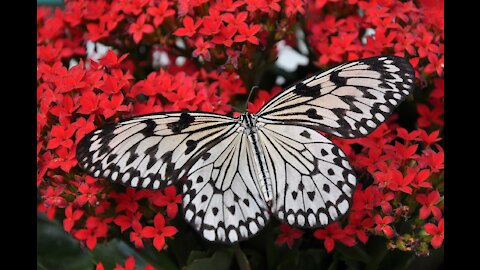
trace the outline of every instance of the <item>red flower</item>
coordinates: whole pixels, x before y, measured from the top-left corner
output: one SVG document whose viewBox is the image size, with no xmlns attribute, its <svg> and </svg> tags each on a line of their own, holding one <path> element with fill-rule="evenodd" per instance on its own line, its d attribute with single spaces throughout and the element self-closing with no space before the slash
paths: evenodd
<svg viewBox="0 0 480 270">
<path fill-rule="evenodd" d="M 61 195 L 63 194 L 64 188 L 65 187 L 61 187 L 53 188 L 52 186 L 48 186 L 46 190 L 42 190 L 41 192 L 42 194 L 42 198 L 46 207 L 56 207 L 65 208 L 67 205 L 67 201 Z"/>
<path fill-rule="evenodd" d="M 214 36 L 211 42 L 215 44 L 222 44 L 226 46 L 226 47 L 230 47 L 233 43 L 233 37 L 237 31 L 237 30 L 236 26 L 229 25 L 220 29 L 220 33 Z"/>
<path fill-rule="evenodd" d="M 210 11 L 210 15 L 203 18 L 202 25 L 202 29 L 200 29 L 199 33 L 206 36 L 211 36 L 216 34 L 220 32 L 220 27 L 223 26 L 222 22 L 222 18 L 217 10 L 213 9 L 211 10 Z"/>
<path fill-rule="evenodd" d="M 177 214 L 178 210 L 178 206 L 182 201 L 182 195 L 180 194 L 177 195 L 175 186 L 168 186 L 162 191 L 164 192 L 156 193 L 151 197 L 151 202 L 155 205 L 160 206 L 162 207 L 167 206 L 167 214 L 169 218 L 174 218 Z"/>
<path fill-rule="evenodd" d="M 426 131 L 422 129 L 423 130 L 419 130 L 419 134 L 420 140 L 424 143 L 426 147 L 430 146 L 432 144 L 441 140 L 439 137 L 440 130 L 437 130 L 433 131 L 429 136 Z"/>
<path fill-rule="evenodd" d="M 200 18 L 194 25 L 194 21 L 193 20 L 190 16 L 186 16 L 183 20 L 183 26 L 185 27 L 177 29 L 174 33 L 174 35 L 179 36 L 186 36 L 190 37 L 194 35 L 195 34 L 198 27 L 202 24 L 202 20 Z"/>
<path fill-rule="evenodd" d="M 73 145 L 73 141 L 70 139 L 73 135 L 76 130 L 72 125 L 67 125 L 63 126 L 53 126 L 51 131 L 52 139 L 50 139 L 47 145 L 47 149 L 54 149 L 60 146 L 63 146 L 67 148 L 71 148 Z"/>
<path fill-rule="evenodd" d="M 80 194 L 76 197 L 75 202 L 79 207 L 83 206 L 87 201 L 90 205 L 95 206 L 97 202 L 97 195 L 101 190 L 102 188 L 94 185 L 90 185 L 85 183 L 83 183 L 78 187 L 78 191 Z"/>
<path fill-rule="evenodd" d="M 80 109 L 79 107 L 78 113 L 79 113 L 87 115 L 93 114 L 98 110 L 99 98 L 94 92 L 86 92 L 81 96 L 80 101 Z"/>
<path fill-rule="evenodd" d="M 135 270 L 135 260 L 133 256 L 130 256 L 125 262 L 125 267 L 121 266 L 122 265 L 116 264 L 114 270 Z M 144 268 L 144 270 L 154 270 L 153 266 L 149 265 L 151 264 L 146 264 Z"/>
<path fill-rule="evenodd" d="M 133 231 L 130 232 L 130 240 L 134 243 L 137 248 L 142 248 L 144 247 L 143 242 L 143 238 L 144 240 L 145 236 L 143 233 L 143 229 L 139 221 L 138 220 L 134 220 L 131 222 L 131 226 L 133 230 Z"/>
<path fill-rule="evenodd" d="M 133 35 L 134 42 L 138 44 L 142 38 L 143 34 L 146 33 L 152 33 L 154 30 L 153 26 L 150 25 L 145 23 L 146 18 L 146 14 L 142 14 L 137 20 L 136 23 L 132 23 L 129 28 L 128 32 Z"/>
<path fill-rule="evenodd" d="M 417 173 L 416 170 L 418 169 L 411 168 L 407 168 L 407 173 L 409 173 L 408 171 L 415 174 L 415 177 L 411 184 L 414 188 L 418 188 L 422 187 L 426 188 L 430 188 L 432 187 L 432 183 L 428 182 L 427 181 L 430 176 L 430 170 L 426 169 L 422 170 Z"/>
<path fill-rule="evenodd" d="M 212 43 L 210 41 L 204 42 L 203 38 L 201 37 L 200 37 L 196 39 L 195 43 L 195 47 L 196 49 L 194 50 L 192 55 L 195 57 L 202 56 L 206 61 L 210 61 L 211 57 L 210 53 L 208 49 L 214 47 Z"/>
<path fill-rule="evenodd" d="M 154 227 L 150 226 L 145 226 L 142 231 L 143 235 L 147 238 L 154 238 L 153 243 L 155 247 L 158 251 L 162 250 L 165 244 L 165 237 L 171 237 L 177 233 L 177 229 L 172 226 L 165 226 L 165 220 L 162 214 L 159 213 L 155 215 L 154 222 Z"/>
<path fill-rule="evenodd" d="M 253 44 L 258 45 L 259 41 L 257 37 L 255 37 L 255 34 L 261 29 L 260 25 L 256 25 L 252 24 L 253 25 L 248 26 L 245 24 L 238 26 L 238 30 L 239 34 L 235 36 L 234 42 L 242 42 L 247 41 Z"/>
<path fill-rule="evenodd" d="M 106 119 L 107 119 L 113 116 L 117 113 L 123 111 L 128 111 L 128 107 L 126 105 L 122 105 L 123 99 L 124 99 L 122 94 L 121 93 L 117 93 L 117 94 L 111 96 L 111 100 L 107 99 L 106 96 L 102 96 L 101 100 L 99 104 L 102 109 L 102 113 L 105 118 Z"/>
<path fill-rule="evenodd" d="M 412 189 L 409 185 L 413 180 L 415 176 L 416 175 L 411 173 L 404 176 L 400 171 L 396 170 L 392 170 L 391 173 L 392 178 L 388 185 L 389 188 L 394 191 L 401 191 L 405 193 L 411 194 L 412 193 Z"/>
<path fill-rule="evenodd" d="M 155 6 L 149 7 L 147 11 L 149 15 L 153 16 L 153 22 L 156 27 L 158 27 L 163 22 L 166 17 L 169 17 L 175 14 L 175 10 L 167 8 L 169 7 L 169 2 L 164 0 L 163 0 Z"/>
<path fill-rule="evenodd" d="M 99 63 L 104 66 L 107 66 L 111 68 L 118 68 L 121 63 L 128 55 L 128 53 L 123 54 L 121 57 L 118 57 L 116 53 L 111 50 L 108 50 L 106 54 L 99 60 Z"/>
<path fill-rule="evenodd" d="M 422 206 L 420 209 L 420 213 L 419 215 L 420 219 L 425 219 L 432 213 L 435 218 L 435 219 L 439 220 L 442 216 L 442 214 L 440 210 L 435 204 L 437 204 L 440 199 L 440 195 L 437 189 L 427 194 L 419 194 L 415 197 L 416 199 Z"/>
<path fill-rule="evenodd" d="M 121 227 L 121 232 L 122 232 L 131 227 L 134 222 L 138 222 L 140 219 L 142 215 L 142 213 L 138 212 L 132 212 L 128 211 L 127 210 L 126 215 L 120 215 L 115 218 L 114 221 L 115 224 Z"/>
<path fill-rule="evenodd" d="M 443 108 L 440 108 L 436 107 L 432 109 L 430 109 L 427 105 L 423 104 L 417 104 L 417 110 L 420 116 L 417 121 L 418 126 L 421 128 L 427 128 L 434 124 L 441 126 L 445 125 L 444 124 L 444 120 L 442 119 L 441 119 L 443 115 Z"/>
<path fill-rule="evenodd" d="M 85 241 L 88 248 L 91 250 L 96 246 L 97 242 L 97 238 L 107 237 L 107 220 L 102 220 L 97 217 L 91 216 L 87 218 L 86 225 L 86 229 L 81 229 L 75 232 L 74 235 L 77 239 Z"/>
<path fill-rule="evenodd" d="M 286 10 L 285 8 L 286 15 L 287 17 L 291 17 L 292 15 L 296 15 L 297 13 L 304 14 L 305 12 L 303 5 L 304 5 L 304 1 L 300 0 L 286 0 L 285 2 Z"/>
<path fill-rule="evenodd" d="M 382 233 L 383 232 L 388 238 L 392 237 L 395 233 L 391 226 L 389 224 L 395 219 L 391 216 L 386 216 L 382 218 L 380 215 L 376 215 L 374 218 L 374 220 L 377 225 L 374 230 L 378 233 Z"/>
<path fill-rule="evenodd" d="M 314 233 L 314 237 L 321 240 L 324 240 L 324 245 L 327 251 L 327 252 L 331 252 L 335 245 L 335 239 L 346 245 L 351 247 L 351 246 L 355 245 L 355 239 L 345 233 L 337 222 L 325 226 L 325 229 L 317 229 Z"/>
<path fill-rule="evenodd" d="M 138 207 L 138 200 L 142 199 L 147 197 L 149 191 L 147 190 L 137 190 L 133 188 L 129 187 L 126 187 L 125 192 L 119 193 L 112 193 L 111 192 L 110 197 L 114 198 L 116 202 L 117 207 L 116 205 L 115 211 L 118 212 L 126 210 L 132 213 L 137 211 Z"/>
<path fill-rule="evenodd" d="M 438 226 L 437 226 L 431 223 L 424 224 L 424 228 L 427 233 L 433 236 L 431 240 L 432 245 L 435 249 L 439 248 L 442 244 L 444 239 L 444 220 L 443 218 L 439 221 Z"/>
<path fill-rule="evenodd" d="M 285 243 L 287 243 L 288 247 L 291 249 L 295 240 L 299 238 L 303 235 L 303 231 L 299 229 L 293 228 L 287 224 L 280 224 L 280 233 L 277 238 L 276 240 L 276 244 L 281 245 Z"/>
<path fill-rule="evenodd" d="M 84 211 L 79 209 L 76 209 L 75 212 L 70 204 L 65 210 L 65 219 L 63 220 L 63 224 L 65 231 L 70 232 L 73 227 L 75 223 L 75 221 L 79 220 L 83 215 Z"/>
</svg>

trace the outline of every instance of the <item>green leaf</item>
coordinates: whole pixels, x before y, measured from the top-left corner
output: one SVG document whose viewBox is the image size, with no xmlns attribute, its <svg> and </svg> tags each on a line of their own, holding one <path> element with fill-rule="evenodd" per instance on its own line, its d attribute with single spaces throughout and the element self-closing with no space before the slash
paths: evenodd
<svg viewBox="0 0 480 270">
<path fill-rule="evenodd" d="M 360 244 L 350 247 L 348 247 L 342 244 L 339 243 L 335 245 L 335 249 L 341 254 L 345 257 L 346 260 L 360 261 L 361 262 L 368 263 L 371 259 L 371 258 Z"/>
<path fill-rule="evenodd" d="M 205 251 L 202 251 L 195 250 L 191 251 L 187 260 L 187 264 L 190 265 L 194 260 L 203 258 L 207 258 L 209 256 L 209 252 Z"/>
<path fill-rule="evenodd" d="M 191 264 L 190 263 L 185 269 L 192 270 L 226 270 L 230 269 L 233 257 L 233 252 L 229 249 L 220 249 L 214 253 L 211 257 L 207 258 L 202 258 L 194 259 Z"/>
<path fill-rule="evenodd" d="M 55 269 L 88 270 L 93 269 L 94 263 L 90 258 L 87 253 L 82 250 L 79 242 L 71 237 L 69 233 L 65 232 L 62 226 L 57 222 L 50 221 L 39 216 L 37 219 L 37 268 L 42 269 L 57 270 Z"/>
</svg>

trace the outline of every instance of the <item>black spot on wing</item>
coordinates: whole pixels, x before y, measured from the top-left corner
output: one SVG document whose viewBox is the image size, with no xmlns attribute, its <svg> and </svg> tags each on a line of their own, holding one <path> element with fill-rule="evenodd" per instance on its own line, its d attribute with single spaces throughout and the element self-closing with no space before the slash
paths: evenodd
<svg viewBox="0 0 480 270">
<path fill-rule="evenodd" d="M 323 118 L 322 116 L 318 115 L 316 109 L 312 108 L 311 108 L 306 111 L 307 117 L 314 119 L 317 119 L 322 120 Z"/>
<path fill-rule="evenodd" d="M 142 130 L 141 131 L 142 134 L 147 137 L 150 136 L 154 135 L 154 130 L 157 125 L 156 124 L 153 120 L 149 119 L 147 120 L 144 121 L 144 122 L 146 125 L 146 127 Z"/>
<path fill-rule="evenodd" d="M 187 148 L 185 152 L 186 155 L 190 154 L 197 146 L 198 142 L 193 140 L 189 140 L 186 142 Z"/>
<path fill-rule="evenodd" d="M 191 123 L 193 123 L 195 118 L 193 116 L 186 112 L 183 112 L 180 116 L 179 120 L 175 122 L 167 124 L 168 128 L 174 133 L 177 134 L 181 132 L 185 129 L 190 126 Z"/>
<path fill-rule="evenodd" d="M 309 87 L 303 83 L 301 82 L 300 82 L 295 85 L 295 89 L 292 91 L 296 94 L 301 96 L 316 97 L 320 96 L 320 86 L 318 85 L 312 86 L 314 87 Z"/>
<path fill-rule="evenodd" d="M 310 137 L 310 133 L 306 130 L 305 130 L 301 133 L 299 134 L 304 137 L 309 139 Z"/>
</svg>

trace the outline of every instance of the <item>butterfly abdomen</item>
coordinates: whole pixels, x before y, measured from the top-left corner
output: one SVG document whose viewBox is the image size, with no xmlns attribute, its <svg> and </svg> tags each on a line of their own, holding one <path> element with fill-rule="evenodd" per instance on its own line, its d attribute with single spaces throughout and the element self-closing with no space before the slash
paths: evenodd
<svg viewBox="0 0 480 270">
<path fill-rule="evenodd" d="M 254 170 L 258 179 L 263 198 L 267 203 L 267 205 L 271 206 L 271 202 L 273 198 L 271 179 L 270 174 L 267 167 L 266 158 L 263 150 L 261 146 L 257 131 L 256 123 L 255 119 L 253 115 L 246 112 L 242 117 L 247 134 L 249 142 L 250 149 L 253 154 L 254 160 Z"/>
</svg>

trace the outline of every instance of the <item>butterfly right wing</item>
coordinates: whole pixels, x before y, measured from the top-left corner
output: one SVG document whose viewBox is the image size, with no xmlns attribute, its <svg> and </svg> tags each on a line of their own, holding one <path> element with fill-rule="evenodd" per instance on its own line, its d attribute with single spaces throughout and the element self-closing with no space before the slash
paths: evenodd
<svg viewBox="0 0 480 270">
<path fill-rule="evenodd" d="M 238 121 L 229 117 L 210 113 L 190 112 L 177 112 L 173 113 L 159 113 L 140 116 L 107 125 L 88 134 L 79 142 L 76 153 L 79 164 L 91 175 L 95 177 L 103 177 L 127 186 L 153 189 L 157 189 L 171 184 L 185 174 L 189 168 L 209 146 L 218 142 L 235 127 Z"/>
<path fill-rule="evenodd" d="M 266 224 L 270 215 L 265 201 L 262 196 L 258 182 L 254 172 L 253 157 L 249 145 L 248 137 L 243 131 L 243 127 L 239 124 L 236 131 L 224 137 L 222 141 L 208 149 L 196 163 L 189 170 L 186 183 L 183 187 L 183 209 L 185 218 L 206 240 L 227 243 L 233 243 L 250 238 L 262 229 Z"/>
</svg>

